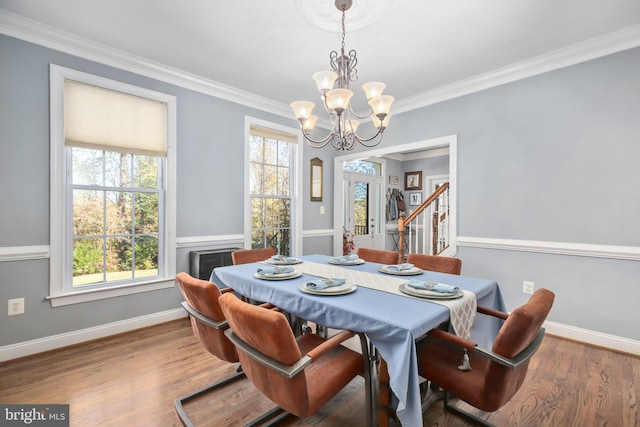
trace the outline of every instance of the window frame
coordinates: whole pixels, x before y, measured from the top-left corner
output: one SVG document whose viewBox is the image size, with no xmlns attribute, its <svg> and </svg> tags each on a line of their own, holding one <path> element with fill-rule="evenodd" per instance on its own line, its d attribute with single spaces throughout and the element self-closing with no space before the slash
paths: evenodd
<svg viewBox="0 0 640 427">
<path fill-rule="evenodd" d="M 301 137 L 299 128 L 292 128 L 252 117 L 245 116 L 245 154 L 244 164 L 245 168 L 244 179 L 244 248 L 250 249 L 252 245 L 251 200 L 250 176 L 251 154 L 251 126 L 256 126 L 290 134 L 296 136 L 298 143 L 292 143 L 294 146 L 290 154 L 291 158 L 290 185 L 291 215 L 290 221 L 291 243 L 291 256 L 302 256 L 302 196 L 303 144 L 301 144 Z"/>
<path fill-rule="evenodd" d="M 48 298 L 53 308 L 61 306 L 168 288 L 175 286 L 176 242 L 175 234 L 176 224 L 176 98 L 173 96 L 56 65 L 50 63 L 50 187 L 50 281 Z M 68 235 L 70 231 L 72 215 L 72 207 L 68 202 L 70 196 L 67 191 L 67 178 L 71 175 L 67 169 L 67 148 L 64 138 L 64 80 L 72 80 L 167 103 L 167 142 L 166 157 L 161 158 L 164 163 L 162 181 L 164 225 L 161 230 L 164 252 L 158 260 L 159 276 L 148 280 L 139 280 L 83 289 L 69 289 L 66 284 L 73 274 L 66 266 L 70 240 Z"/>
</svg>

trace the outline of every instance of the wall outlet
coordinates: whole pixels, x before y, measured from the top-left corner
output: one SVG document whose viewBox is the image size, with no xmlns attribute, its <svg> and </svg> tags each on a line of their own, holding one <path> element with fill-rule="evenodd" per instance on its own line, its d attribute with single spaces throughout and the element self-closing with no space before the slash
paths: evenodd
<svg viewBox="0 0 640 427">
<path fill-rule="evenodd" d="M 524 294 L 533 294 L 534 292 L 534 282 L 528 281 L 523 281 L 523 288 L 522 290 Z"/>
<path fill-rule="evenodd" d="M 25 302 L 24 298 L 18 298 L 14 299 L 9 299 L 8 302 L 8 315 L 10 316 L 15 315 L 24 314 L 24 306 Z"/>
</svg>

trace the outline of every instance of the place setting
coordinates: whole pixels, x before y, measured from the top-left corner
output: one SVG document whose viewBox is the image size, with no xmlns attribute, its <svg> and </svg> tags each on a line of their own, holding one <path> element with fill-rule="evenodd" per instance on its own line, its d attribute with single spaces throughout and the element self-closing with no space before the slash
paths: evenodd
<svg viewBox="0 0 640 427">
<path fill-rule="evenodd" d="M 427 282 L 413 279 L 399 285 L 399 290 L 403 293 L 412 296 L 429 299 L 456 299 L 461 297 L 464 295 L 463 291 L 456 286 L 434 282 Z"/>
<path fill-rule="evenodd" d="M 342 278 L 318 278 L 306 282 L 299 285 L 299 289 L 303 292 L 316 295 L 320 295 L 331 296 L 348 294 L 354 292 L 358 287 L 354 284 L 346 283 L 346 279 Z"/>
<path fill-rule="evenodd" d="M 284 280 L 296 278 L 301 276 L 302 272 L 296 271 L 294 267 L 288 266 L 260 266 L 254 274 L 254 277 L 265 280 Z"/>
<path fill-rule="evenodd" d="M 263 261 L 268 264 L 277 265 L 293 265 L 302 263 L 303 261 L 302 259 L 294 257 L 289 257 L 282 255 L 275 255 L 270 258 Z"/>
<path fill-rule="evenodd" d="M 359 258 L 358 254 L 349 254 L 351 255 L 346 255 L 333 257 L 328 260 L 328 263 L 336 265 L 357 265 L 364 264 L 366 260 Z"/>
<path fill-rule="evenodd" d="M 402 264 L 390 265 L 384 265 L 379 267 L 378 270 L 383 273 L 395 275 L 417 275 L 423 273 L 423 270 L 417 267 L 410 263 L 400 263 Z"/>
</svg>

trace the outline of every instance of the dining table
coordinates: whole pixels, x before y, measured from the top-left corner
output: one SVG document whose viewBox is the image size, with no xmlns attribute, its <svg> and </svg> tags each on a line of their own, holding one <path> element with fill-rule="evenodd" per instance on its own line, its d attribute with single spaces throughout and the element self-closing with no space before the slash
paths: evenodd
<svg viewBox="0 0 640 427">
<path fill-rule="evenodd" d="M 231 287 L 239 294 L 251 300 L 271 303 L 291 314 L 324 327 L 363 333 L 382 358 L 388 372 L 389 387 L 392 393 L 390 405 L 403 426 L 423 426 L 416 342 L 431 330 L 449 322 L 454 332 L 461 333 L 482 346 L 490 348 L 502 323 L 491 316 L 475 315 L 475 304 L 503 311 L 505 307 L 499 286 L 495 280 L 421 270 L 417 274 L 405 275 L 400 271 L 395 275 L 380 264 L 362 261 L 341 265 L 335 264 L 336 257 L 316 254 L 299 257 L 293 267 L 294 273 L 285 280 L 266 280 L 257 273 L 258 269 L 273 266 L 270 261 L 214 268 L 210 280 L 223 287 Z M 465 305 L 466 314 L 453 316 L 457 311 L 445 300 L 427 299 L 403 292 L 409 280 L 415 280 L 443 284 L 459 288 L 465 295 L 455 303 Z M 306 283 L 327 277 L 346 279 L 350 292 L 326 294 L 307 292 Z M 467 318 L 473 306 L 473 315 Z"/>
</svg>

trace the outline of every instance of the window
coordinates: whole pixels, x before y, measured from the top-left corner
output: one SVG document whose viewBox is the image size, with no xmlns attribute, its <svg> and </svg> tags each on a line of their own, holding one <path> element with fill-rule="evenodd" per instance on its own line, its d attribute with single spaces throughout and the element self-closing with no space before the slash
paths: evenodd
<svg viewBox="0 0 640 427">
<path fill-rule="evenodd" d="M 175 97 L 72 70 L 51 65 L 51 270 L 50 297 L 53 306 L 63 305 L 169 287 L 173 286 L 175 271 L 175 188 L 174 156 L 175 150 Z"/>
<path fill-rule="evenodd" d="M 256 248 L 273 247 L 277 253 L 289 256 L 294 255 L 295 249 L 299 245 L 294 239 L 293 231 L 298 223 L 295 213 L 300 211 L 297 207 L 300 198 L 295 196 L 296 180 L 299 169 L 297 165 L 298 153 L 298 138 L 293 130 L 266 123 L 257 124 L 254 118 L 249 125 L 248 164 L 248 176 L 249 212 L 245 221 L 245 227 L 250 230 L 250 241 L 245 243 L 246 247 Z"/>
</svg>

